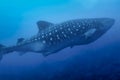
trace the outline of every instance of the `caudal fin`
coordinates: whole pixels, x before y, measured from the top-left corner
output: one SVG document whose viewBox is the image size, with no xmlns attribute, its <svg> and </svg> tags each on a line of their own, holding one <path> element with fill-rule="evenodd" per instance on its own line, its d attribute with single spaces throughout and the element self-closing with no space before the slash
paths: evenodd
<svg viewBox="0 0 120 80">
<path fill-rule="evenodd" d="M 0 44 L 0 60 L 2 60 L 3 54 L 3 50 L 5 47 L 5 46 Z"/>
</svg>

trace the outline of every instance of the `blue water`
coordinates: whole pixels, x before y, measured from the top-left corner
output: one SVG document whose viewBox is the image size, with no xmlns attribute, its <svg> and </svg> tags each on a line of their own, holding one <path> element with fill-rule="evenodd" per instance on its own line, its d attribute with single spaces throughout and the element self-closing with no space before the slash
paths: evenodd
<svg viewBox="0 0 120 80">
<path fill-rule="evenodd" d="M 18 38 L 23 37 L 28 38 L 38 32 L 38 29 L 36 23 L 37 21 L 42 20 L 48 21 L 53 23 L 57 23 L 72 19 L 85 18 L 98 18 L 105 17 L 114 18 L 116 21 L 113 27 L 104 35 L 99 39 L 93 43 L 88 45 L 77 46 L 71 49 L 72 48 L 67 48 L 55 54 L 51 55 L 47 57 L 44 57 L 40 54 L 32 53 L 28 53 L 22 56 L 19 56 L 19 53 L 15 52 L 5 55 L 0 63 L 0 80 L 120 80 L 120 0 L 32 0 L 1 0 L 0 3 L 0 43 L 9 46 L 16 44 Z"/>
</svg>

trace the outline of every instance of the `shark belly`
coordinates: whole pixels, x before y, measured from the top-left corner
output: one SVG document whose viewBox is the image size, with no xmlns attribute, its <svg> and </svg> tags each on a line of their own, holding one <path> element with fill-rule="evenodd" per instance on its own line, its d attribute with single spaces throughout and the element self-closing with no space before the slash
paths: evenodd
<svg viewBox="0 0 120 80">
<path fill-rule="evenodd" d="M 40 41 L 36 41 L 38 42 L 33 42 L 28 44 L 24 44 L 19 46 L 17 46 L 15 51 L 21 52 L 25 52 L 23 53 L 28 52 L 38 52 L 42 50 L 44 46 L 43 43 L 42 45 Z"/>
</svg>

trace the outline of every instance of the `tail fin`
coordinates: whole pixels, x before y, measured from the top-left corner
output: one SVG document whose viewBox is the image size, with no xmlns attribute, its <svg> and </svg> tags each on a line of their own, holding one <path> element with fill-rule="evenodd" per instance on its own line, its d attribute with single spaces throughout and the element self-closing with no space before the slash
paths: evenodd
<svg viewBox="0 0 120 80">
<path fill-rule="evenodd" d="M 0 61 L 2 59 L 3 55 L 3 50 L 5 47 L 5 46 L 0 44 Z"/>
</svg>

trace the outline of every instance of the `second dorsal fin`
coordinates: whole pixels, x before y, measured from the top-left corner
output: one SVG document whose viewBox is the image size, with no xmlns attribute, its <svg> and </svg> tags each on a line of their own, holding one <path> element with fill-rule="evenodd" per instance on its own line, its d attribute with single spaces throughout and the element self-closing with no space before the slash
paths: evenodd
<svg viewBox="0 0 120 80">
<path fill-rule="evenodd" d="M 17 44 L 18 44 L 24 41 L 24 38 L 19 38 L 17 42 Z"/>
<path fill-rule="evenodd" d="M 54 24 L 46 21 L 39 21 L 38 20 L 37 25 L 39 29 L 39 31 L 43 30 L 52 25 Z"/>
</svg>

